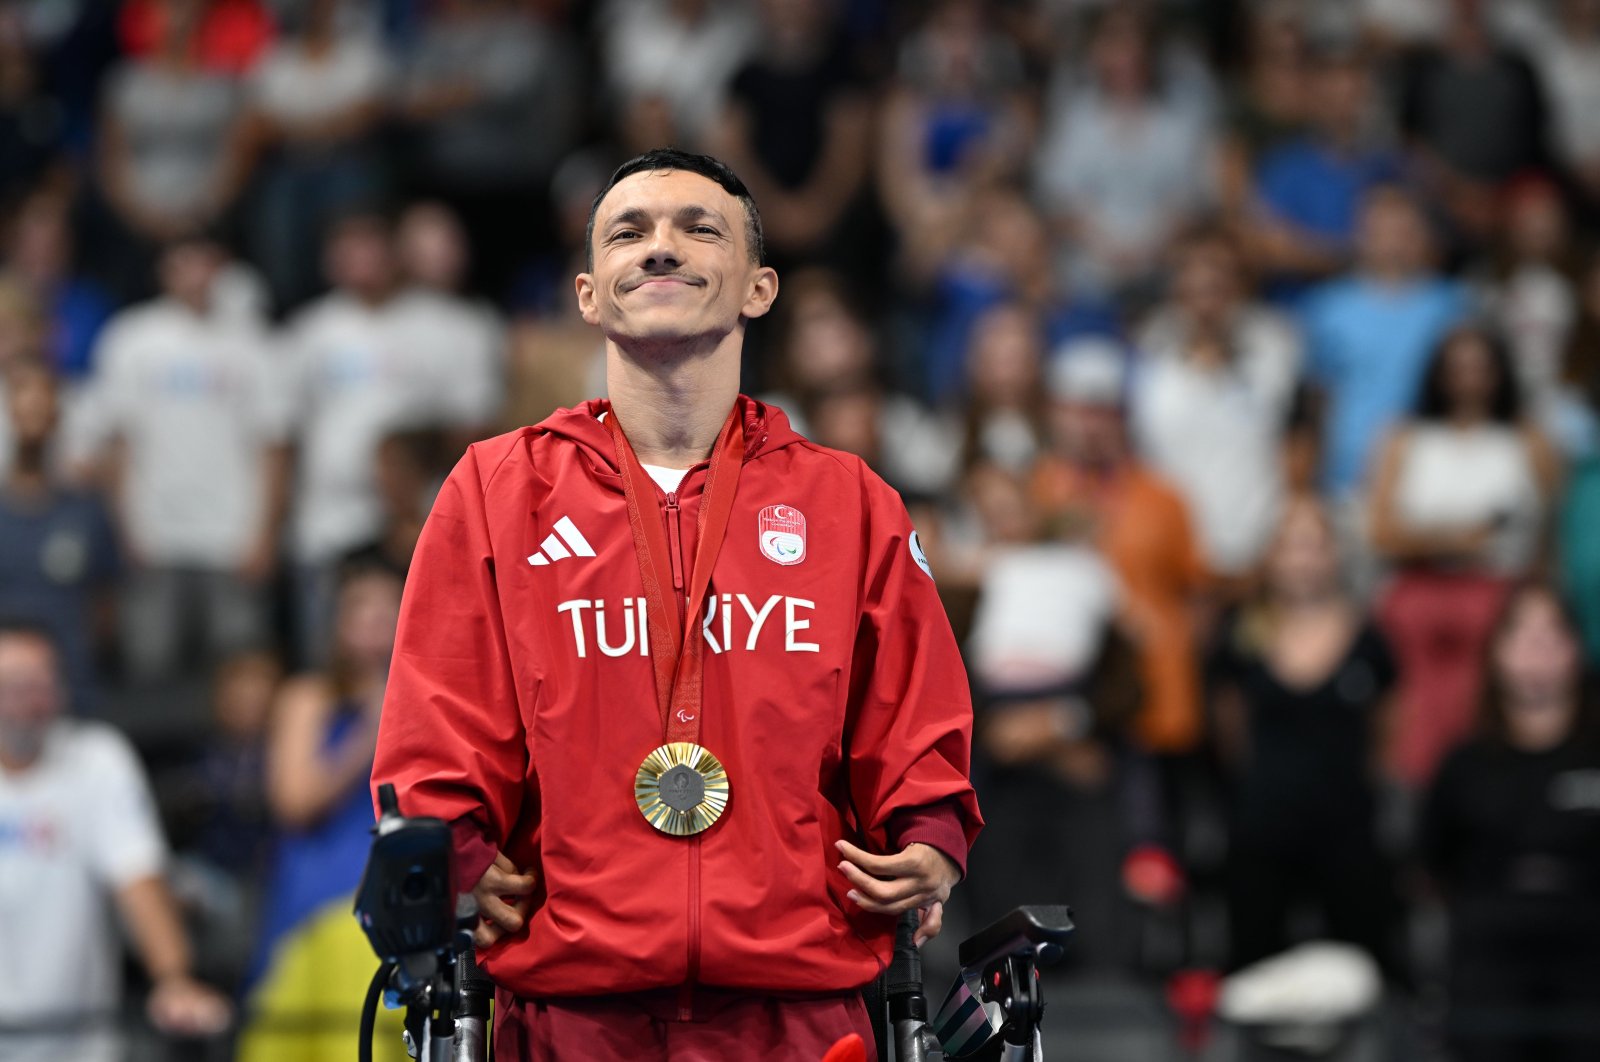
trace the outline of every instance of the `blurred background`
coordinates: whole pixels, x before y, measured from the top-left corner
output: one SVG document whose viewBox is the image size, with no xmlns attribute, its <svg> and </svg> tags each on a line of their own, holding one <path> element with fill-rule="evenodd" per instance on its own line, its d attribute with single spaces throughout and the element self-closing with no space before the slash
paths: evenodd
<svg viewBox="0 0 1600 1062">
<path fill-rule="evenodd" d="M 744 178 L 760 206 L 783 295 L 746 342 L 744 390 L 780 404 L 811 439 L 860 454 L 907 499 L 966 655 L 978 704 L 974 776 L 989 824 L 930 955 L 929 996 L 943 994 L 958 938 L 1020 902 L 1071 903 L 1082 927 L 1066 963 L 1047 980 L 1052 1058 L 1589 1060 L 1600 1056 L 1600 748 L 1589 675 L 1600 641 L 1600 0 L 0 0 L 0 616 L 50 630 L 62 668 L 59 714 L 112 726 L 138 753 L 127 828 L 157 823 L 197 974 L 238 1003 L 229 1032 L 183 1041 L 153 1029 L 142 932 L 116 877 L 30 826 L 46 776 L 62 808 L 95 785 L 92 767 L 58 758 L 0 772 L 0 1060 L 100 1059 L 66 1031 L 114 1030 L 136 1058 L 352 1058 L 356 1003 L 375 964 L 347 912 L 367 846 L 367 774 L 403 575 L 436 487 L 466 444 L 603 392 L 601 338 L 576 317 L 572 292 L 590 200 L 622 159 L 666 143 L 716 154 Z M 132 946 L 25 869 L 47 857 L 121 910 Z M 71 971 L 92 954 L 127 976 L 87 987 Z M 39 1035 L 33 998 L 80 1017 Z M 20 699 L 0 682 L 0 755 Z M 30 967 L 34 947 L 66 961 Z"/>
</svg>

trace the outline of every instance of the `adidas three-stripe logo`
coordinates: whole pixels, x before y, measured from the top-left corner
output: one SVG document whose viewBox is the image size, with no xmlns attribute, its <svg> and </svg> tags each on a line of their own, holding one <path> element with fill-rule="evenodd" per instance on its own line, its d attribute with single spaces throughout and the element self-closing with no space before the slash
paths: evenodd
<svg viewBox="0 0 1600 1062">
<path fill-rule="evenodd" d="M 541 543 L 540 550 L 527 557 L 528 564 L 535 566 L 543 566 L 575 555 L 581 557 L 593 557 L 597 554 L 587 540 L 568 516 L 564 516 L 554 524 L 555 530 Z"/>
</svg>

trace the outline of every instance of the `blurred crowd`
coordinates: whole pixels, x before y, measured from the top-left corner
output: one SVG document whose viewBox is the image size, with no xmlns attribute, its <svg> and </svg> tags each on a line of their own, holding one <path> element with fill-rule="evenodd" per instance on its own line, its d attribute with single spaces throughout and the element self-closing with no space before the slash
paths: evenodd
<svg viewBox="0 0 1600 1062">
<path fill-rule="evenodd" d="M 40 881 L 116 899 L 149 983 L 162 987 L 162 958 L 242 1001 L 241 1015 L 324 1013 L 365 978 L 280 944 L 325 908 L 344 919 L 367 844 L 367 778 L 400 589 L 434 490 L 466 444 L 603 392 L 602 347 L 573 304 L 589 204 L 617 162 L 666 143 L 720 156 L 754 192 L 783 293 L 747 336 L 744 389 L 782 407 L 809 438 L 860 454 L 907 499 L 966 654 L 978 705 L 974 774 L 988 823 L 952 921 L 983 922 L 1021 901 L 1071 902 L 1080 912 L 1075 971 L 1159 983 L 1186 970 L 1241 971 L 1312 939 L 1349 943 L 1396 997 L 1414 1002 L 1427 1050 L 1468 1061 L 1594 1058 L 1600 1049 L 1600 711 L 1587 678 L 1600 659 L 1600 0 L 0 0 L 0 952 L 11 955 L 47 902 Z M 92 982 L 20 986 L 0 967 L 0 1023 L 117 1007 L 120 943 L 102 930 Z M 138 841 L 116 865 L 48 817 L 102 796 Z M 154 993 L 149 1018 L 177 1032 L 207 1025 L 215 999 Z M 177 910 L 194 942 L 173 955 L 138 925 Z M 287 1057 L 270 1024 L 238 1040 L 241 1057 Z M 1203 976 L 1173 1001 L 1179 1019 L 1209 1005 Z M 326 1057 L 349 1057 L 349 1031 L 339 1021 Z M 88 790 L 99 755 L 118 780 Z"/>
</svg>

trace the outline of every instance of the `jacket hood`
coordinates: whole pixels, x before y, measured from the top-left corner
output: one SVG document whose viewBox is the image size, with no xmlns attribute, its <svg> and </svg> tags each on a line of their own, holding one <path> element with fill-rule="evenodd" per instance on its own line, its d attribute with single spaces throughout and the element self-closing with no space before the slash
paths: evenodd
<svg viewBox="0 0 1600 1062">
<path fill-rule="evenodd" d="M 558 410 L 531 429 L 533 434 L 550 434 L 570 440 L 580 448 L 594 465 L 614 475 L 621 475 L 611 434 L 600 418 L 611 409 L 608 399 L 592 399 L 577 406 Z M 791 426 L 786 414 L 780 409 L 740 393 L 735 402 L 744 428 L 746 462 L 768 453 L 805 440 Z"/>
</svg>

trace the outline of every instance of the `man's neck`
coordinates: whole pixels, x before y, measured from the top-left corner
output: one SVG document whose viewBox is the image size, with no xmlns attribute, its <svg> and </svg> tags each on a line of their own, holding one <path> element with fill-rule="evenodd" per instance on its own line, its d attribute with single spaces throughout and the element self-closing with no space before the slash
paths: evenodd
<svg viewBox="0 0 1600 1062">
<path fill-rule="evenodd" d="M 610 402 L 640 463 L 684 470 L 709 457 L 738 393 L 739 357 L 743 338 L 735 333 L 712 348 L 667 350 L 657 347 L 637 351 L 608 340 L 607 383 Z"/>
</svg>

